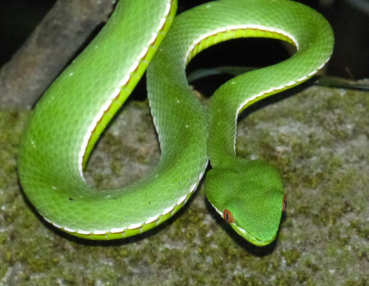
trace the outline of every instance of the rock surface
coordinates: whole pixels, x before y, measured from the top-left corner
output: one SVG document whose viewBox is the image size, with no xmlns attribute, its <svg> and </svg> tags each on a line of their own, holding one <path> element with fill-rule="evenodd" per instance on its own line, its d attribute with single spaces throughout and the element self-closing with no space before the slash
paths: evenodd
<svg viewBox="0 0 369 286">
<path fill-rule="evenodd" d="M 239 155 L 251 159 L 260 158 L 268 161 L 279 169 L 282 175 L 288 200 L 287 212 L 283 219 L 277 241 L 268 247 L 257 248 L 242 240 L 226 223 L 222 221 L 203 196 L 203 183 L 188 205 L 166 223 L 147 233 L 121 241 L 97 242 L 80 240 L 62 233 L 45 222 L 36 213 L 23 194 L 18 182 L 16 166 L 16 155 L 20 136 L 29 115 L 26 111 L 2 110 L 0 116 L 0 285 L 286 285 L 368 285 L 369 281 L 369 111 L 369 93 L 313 87 L 293 96 L 282 95 L 272 99 L 275 103 L 259 104 L 250 114 L 242 114 L 238 129 L 237 150 Z M 130 102 L 105 134 L 91 157 L 87 171 L 88 182 L 102 188 L 112 188 L 127 184 L 147 174 L 159 160 L 159 149 L 146 102 Z"/>
</svg>

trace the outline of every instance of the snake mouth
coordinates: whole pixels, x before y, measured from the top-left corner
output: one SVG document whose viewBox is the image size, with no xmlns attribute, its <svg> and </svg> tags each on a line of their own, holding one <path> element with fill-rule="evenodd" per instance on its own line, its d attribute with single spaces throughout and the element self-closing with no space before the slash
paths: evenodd
<svg viewBox="0 0 369 286">
<path fill-rule="evenodd" d="M 254 236 L 245 230 L 239 227 L 234 223 L 233 223 L 231 224 L 230 224 L 235 231 L 241 236 L 249 242 L 257 246 L 265 246 L 273 242 L 277 235 L 276 233 L 273 237 L 266 239 L 259 239 Z"/>
<path fill-rule="evenodd" d="M 238 226 L 237 226 L 236 222 L 232 223 L 229 223 L 232 227 L 238 234 L 249 242 L 257 246 L 265 246 L 269 244 L 274 241 L 277 235 L 277 233 L 275 233 L 273 237 L 266 239 L 259 239 L 248 232 L 242 228 Z M 218 212 L 223 219 L 225 219 L 224 216 L 223 212 L 220 212 L 212 203 L 212 205 L 216 211 L 217 212 Z"/>
</svg>

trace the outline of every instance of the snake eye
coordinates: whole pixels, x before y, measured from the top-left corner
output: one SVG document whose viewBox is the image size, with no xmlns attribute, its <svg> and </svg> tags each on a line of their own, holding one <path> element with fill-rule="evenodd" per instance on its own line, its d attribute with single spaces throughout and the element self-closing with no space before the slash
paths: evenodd
<svg viewBox="0 0 369 286">
<path fill-rule="evenodd" d="M 283 199 L 282 208 L 282 212 L 284 212 L 286 210 L 287 206 L 287 199 L 285 196 Z"/>
<path fill-rule="evenodd" d="M 224 210 L 223 215 L 225 220 L 226 220 L 227 223 L 234 223 L 235 220 L 232 214 L 229 210 L 225 209 Z"/>
</svg>

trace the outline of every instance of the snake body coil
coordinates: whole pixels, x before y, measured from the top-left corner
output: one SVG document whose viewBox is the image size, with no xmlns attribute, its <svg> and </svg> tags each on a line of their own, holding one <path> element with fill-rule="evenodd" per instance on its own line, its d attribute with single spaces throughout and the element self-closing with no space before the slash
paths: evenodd
<svg viewBox="0 0 369 286">
<path fill-rule="evenodd" d="M 181 208 L 193 193 L 205 171 L 209 158 L 213 168 L 206 177 L 205 194 L 216 209 L 240 235 L 256 245 L 266 245 L 275 238 L 285 202 L 281 180 L 277 171 L 265 162 L 241 160 L 235 156 L 236 122 L 239 112 L 256 101 L 305 81 L 317 72 L 327 61 L 332 53 L 333 35 L 329 25 L 322 16 L 301 4 L 284 0 L 224 0 L 208 3 L 181 14 L 170 28 L 175 15 L 177 4 L 175 0 L 120 0 L 110 20 L 88 47 L 56 80 L 37 105 L 22 140 L 19 155 L 19 173 L 21 183 L 28 198 L 44 218 L 56 227 L 76 236 L 91 239 L 117 239 L 139 234 L 156 226 L 169 218 Z M 155 126 L 158 132 L 161 150 L 161 161 L 150 176 L 131 186 L 117 190 L 99 191 L 88 186 L 84 181 L 83 168 L 94 145 L 108 123 L 132 91 L 148 65 L 148 96 Z M 203 49 L 223 41 L 242 37 L 263 37 L 274 38 L 289 42 L 297 47 L 297 53 L 282 63 L 238 76 L 220 87 L 212 98 L 207 115 L 186 81 L 185 65 Z"/>
</svg>

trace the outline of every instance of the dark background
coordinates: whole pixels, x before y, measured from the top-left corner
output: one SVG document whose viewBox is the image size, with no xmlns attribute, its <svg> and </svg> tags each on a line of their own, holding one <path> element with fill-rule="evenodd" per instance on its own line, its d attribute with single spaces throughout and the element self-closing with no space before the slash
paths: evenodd
<svg viewBox="0 0 369 286">
<path fill-rule="evenodd" d="M 329 75 L 338 76 L 349 79 L 356 80 L 369 77 L 369 15 L 364 10 L 355 7 L 344 0 L 324 0 L 330 2 L 314 1 L 299 1 L 317 10 L 325 16 L 331 24 L 334 30 L 336 39 L 334 54 L 325 72 Z M 188 68 L 189 72 L 201 66 L 202 68 L 226 65 L 259 66 L 266 66 L 281 61 L 290 55 L 282 44 L 277 41 L 268 39 L 239 39 L 220 44 L 207 50 L 195 58 Z M 53 0 L 0 0 L 0 67 L 11 58 L 12 54 L 18 49 L 56 1 Z M 205 0 L 179 0 L 179 12 L 209 1 Z"/>
</svg>

